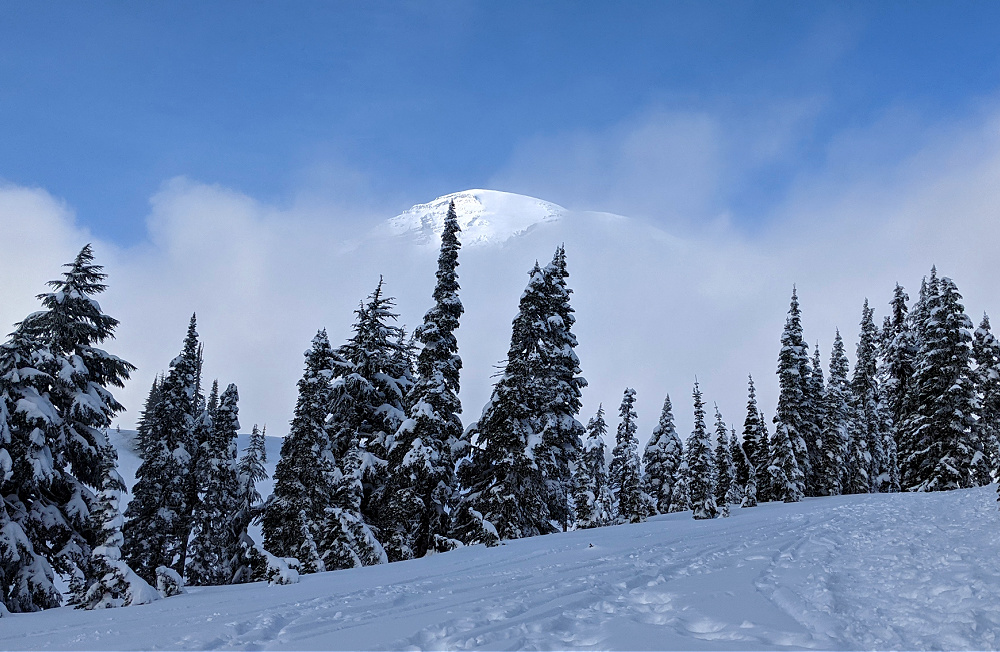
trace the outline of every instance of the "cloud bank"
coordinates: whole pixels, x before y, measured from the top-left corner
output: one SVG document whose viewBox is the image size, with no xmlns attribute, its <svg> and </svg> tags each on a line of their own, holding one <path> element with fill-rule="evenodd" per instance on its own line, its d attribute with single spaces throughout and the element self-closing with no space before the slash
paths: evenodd
<svg viewBox="0 0 1000 652">
<path fill-rule="evenodd" d="M 957 281 L 974 322 L 985 310 L 1000 311 L 1000 262 L 1000 112 L 986 110 L 960 124 L 932 125 L 892 117 L 834 139 L 823 168 L 796 172 L 766 218 L 750 230 L 729 212 L 727 193 L 793 158 L 812 110 L 806 101 L 776 112 L 772 121 L 741 136 L 719 115 L 652 113 L 607 132 L 527 142 L 493 181 L 504 189 L 525 192 L 578 209 L 599 209 L 640 216 L 629 218 L 577 210 L 499 245 L 463 249 L 460 270 L 465 315 L 458 336 L 465 367 L 462 393 L 466 423 L 477 417 L 489 394 L 494 366 L 505 355 L 516 305 L 534 259 L 547 260 L 558 243 L 566 242 L 578 321 L 579 353 L 587 380 L 584 420 L 602 403 L 613 413 L 626 385 L 638 389 L 641 437 L 648 437 L 665 393 L 671 393 L 682 437 L 691 430 L 690 390 L 696 375 L 709 401 L 717 402 L 727 420 L 742 429 L 747 373 L 755 375 L 764 411 L 771 417 L 776 400 L 775 360 L 792 284 L 798 284 L 806 338 L 827 356 L 837 327 L 854 350 L 862 301 L 868 296 L 881 320 L 897 280 L 913 295 L 932 264 Z M 197 312 L 206 358 L 206 378 L 239 384 L 243 427 L 267 422 L 269 434 L 285 434 L 305 350 L 316 329 L 326 326 L 334 343 L 349 338 L 354 309 L 384 274 L 387 290 L 398 298 L 401 321 L 412 330 L 430 304 L 436 248 L 389 236 L 379 224 L 391 216 L 337 206 L 275 206 L 222 187 L 175 178 L 151 198 L 147 240 L 134 248 L 95 241 L 97 256 L 110 275 L 110 289 L 100 300 L 106 311 L 122 321 L 117 340 L 107 347 L 140 367 L 120 397 L 130 410 L 120 420 L 123 428 L 133 425 L 151 381 L 179 350 L 190 313 Z M 33 298 L 91 236 L 66 205 L 43 190 L 0 185 L 0 324 L 10 325 L 38 307 Z M 734 162 L 727 153 L 744 151 Z"/>
</svg>

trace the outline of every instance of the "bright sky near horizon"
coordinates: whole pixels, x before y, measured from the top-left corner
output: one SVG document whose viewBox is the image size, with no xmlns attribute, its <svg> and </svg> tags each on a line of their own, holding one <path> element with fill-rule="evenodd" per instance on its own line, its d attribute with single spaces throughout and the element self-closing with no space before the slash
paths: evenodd
<svg viewBox="0 0 1000 652">
<path fill-rule="evenodd" d="M 0 22 L 0 182 L 44 189 L 73 208 L 79 224 L 105 240 L 128 246 L 144 240 L 150 199 L 168 179 L 180 176 L 223 186 L 278 206 L 328 199 L 393 215 L 415 203 L 468 187 L 490 187 L 540 196 L 568 206 L 665 219 L 681 214 L 695 220 L 723 215 L 750 229 L 765 220 L 802 176 L 837 176 L 909 154 L 916 129 L 964 120 L 995 100 L 1000 83 L 1000 4 L 985 2 L 630 2 L 224 2 L 132 3 L 6 2 Z M 633 187 L 621 179 L 648 162 L 660 177 L 679 176 L 684 194 Z M 865 161 L 838 159 L 838 143 L 856 133 L 870 142 Z M 629 149 L 629 135 L 637 134 L 678 155 L 664 162 L 661 154 Z"/>
</svg>

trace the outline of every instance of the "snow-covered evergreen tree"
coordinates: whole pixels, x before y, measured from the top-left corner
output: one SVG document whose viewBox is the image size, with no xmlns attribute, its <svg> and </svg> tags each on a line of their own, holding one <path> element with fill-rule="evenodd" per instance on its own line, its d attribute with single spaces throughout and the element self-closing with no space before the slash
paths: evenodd
<svg viewBox="0 0 1000 652">
<path fill-rule="evenodd" d="M 78 608 L 95 609 L 145 604 L 160 598 L 156 590 L 134 572 L 121 558 L 121 547 L 123 543 L 122 526 L 124 522 L 119 505 L 121 493 L 126 490 L 125 484 L 117 470 L 117 452 L 109 444 L 103 454 L 103 478 L 96 506 L 91 516 L 97 535 L 97 545 L 93 548 L 92 557 L 93 582 L 78 584 L 72 601 Z"/>
<path fill-rule="evenodd" d="M 458 278 L 459 226 L 453 201 L 446 216 L 438 261 L 437 280 L 433 295 L 435 305 L 425 314 L 423 323 L 414 333 L 422 346 L 417 361 L 417 380 L 410 393 L 409 415 L 396 432 L 392 448 L 388 451 L 389 473 L 386 530 L 383 535 L 396 558 L 420 557 L 430 552 L 447 550 L 455 545 L 451 537 L 450 509 L 455 500 L 453 494 L 457 487 L 453 455 L 462 434 L 459 374 L 462 366 L 454 333 L 464 309 L 458 295 Z"/>
<path fill-rule="evenodd" d="M 898 445 L 901 425 L 907 416 L 907 395 L 911 388 L 916 350 L 915 336 L 911 330 L 907 304 L 909 297 L 898 282 L 895 287 L 893 299 L 890 304 L 891 310 L 883 330 L 878 373 L 878 380 L 880 391 L 880 408 L 886 421 L 883 436 L 889 475 L 889 491 L 900 491 L 900 475 L 898 457 Z"/>
<path fill-rule="evenodd" d="M 60 606 L 61 596 L 54 584 L 54 573 L 41 545 L 37 549 L 25 528 L 31 528 L 27 504 L 17 492 L 23 482 L 30 487 L 47 485 L 53 474 L 48 447 L 44 445 L 44 434 L 58 417 L 46 396 L 47 376 L 37 368 L 51 355 L 46 349 L 39 349 L 34 341 L 18 328 L 0 348 L 0 481 L 0 581 L 0 602 L 11 612 L 29 612 Z"/>
<path fill-rule="evenodd" d="M 957 287 L 951 279 L 945 277 L 928 286 L 926 313 L 914 377 L 915 411 L 904 424 L 904 429 L 913 444 L 901 464 L 904 489 L 931 491 L 970 487 L 974 484 L 974 463 L 979 452 L 974 432 L 978 403 L 971 365 L 972 341 L 972 322 L 965 313 Z"/>
<path fill-rule="evenodd" d="M 362 469 L 362 452 L 356 443 L 350 446 L 346 454 L 342 456 L 331 480 L 332 492 L 329 505 L 326 510 L 326 519 L 317 543 L 322 556 L 323 566 L 328 570 L 333 570 L 387 563 L 388 558 L 383 547 L 362 515 L 363 474 Z"/>
<path fill-rule="evenodd" d="M 762 417 L 756 401 L 756 392 L 752 376 L 748 380 L 748 395 L 747 410 L 743 432 L 743 447 L 750 464 L 754 471 L 755 478 L 756 500 L 764 502 L 772 499 L 768 481 L 769 475 L 767 470 L 770 465 L 770 448 Z"/>
<path fill-rule="evenodd" d="M 547 501 L 550 517 L 562 525 L 564 531 L 571 520 L 571 503 L 572 485 L 571 462 L 579 456 L 584 427 L 577 419 L 581 406 L 581 391 L 588 383 L 581 375 L 580 362 L 574 350 L 578 340 L 571 330 L 576 320 L 570 302 L 571 291 L 567 284 L 568 273 L 564 246 L 558 246 L 550 263 L 543 269 L 546 312 L 542 339 L 539 348 L 543 363 L 538 381 L 539 392 L 534 409 L 535 430 L 540 436 L 540 444 L 535 447 L 534 454 L 547 485 Z"/>
<path fill-rule="evenodd" d="M 615 497 L 618 521 L 634 523 L 644 521 L 648 513 L 648 501 L 642 492 L 640 462 L 638 451 L 637 426 L 637 417 L 634 407 L 636 394 L 634 389 L 627 388 L 624 393 L 619 413 L 621 421 L 618 427 L 616 437 L 616 445 L 612 453 L 612 460 L 609 471 L 611 487 Z"/>
<path fill-rule="evenodd" d="M 231 565 L 232 560 L 237 557 L 240 543 L 240 532 L 235 521 L 239 507 L 239 484 L 236 466 L 236 439 L 240 425 L 238 419 L 238 388 L 232 383 L 218 396 L 218 384 L 214 384 L 208 405 L 212 426 L 211 435 L 202 447 L 199 484 L 201 499 L 194 512 L 191 549 L 187 570 L 188 583 L 196 585 L 214 585 L 229 584 L 236 570 Z"/>
<path fill-rule="evenodd" d="M 890 482 L 884 445 L 884 416 L 879 412 L 880 395 L 877 379 L 877 367 L 879 334 L 873 319 L 873 312 L 866 298 L 862 311 L 861 330 L 857 347 L 857 360 L 851 381 L 852 401 L 855 422 L 852 431 L 857 441 L 853 443 L 849 466 L 852 474 L 851 493 L 861 493 L 862 486 L 861 477 L 866 475 L 869 483 L 868 492 L 882 492 Z M 864 452 L 857 456 L 863 448 Z"/>
<path fill-rule="evenodd" d="M 0 483 L 2 537 L 0 569 L 4 576 L 0 596 L 10 611 L 30 611 L 59 605 L 60 597 L 53 584 L 53 571 L 68 577 L 74 588 L 89 586 L 95 579 L 92 550 L 99 537 L 89 516 L 99 505 L 91 488 L 101 487 L 110 458 L 106 431 L 114 415 L 123 409 L 111 392 L 112 387 L 122 387 L 135 367 L 97 346 L 113 337 L 119 321 L 103 313 L 95 297 L 106 289 L 106 275 L 94 261 L 91 245 L 84 246 L 60 279 L 48 282 L 51 291 L 37 296 L 44 308 L 24 319 L 0 350 Z"/>
<path fill-rule="evenodd" d="M 510 539 L 546 534 L 554 531 L 548 508 L 548 489 L 534 455 L 534 445 L 538 438 L 534 423 L 533 400 L 539 393 L 537 380 L 544 372 L 544 360 L 539 346 L 546 334 L 547 301 L 546 278 L 537 262 L 529 274 L 529 282 L 519 302 L 519 311 L 512 324 L 512 336 L 505 367 L 479 420 L 470 425 L 463 437 L 468 452 L 456 468 L 463 490 L 456 521 L 456 535 L 466 543 L 492 543 L 499 539 Z"/>
<path fill-rule="evenodd" d="M 715 472 L 714 494 L 717 505 L 740 504 L 737 499 L 735 466 L 733 460 L 728 428 L 717 405 L 715 405 L 715 423 L 716 445 L 714 456 Z"/>
<path fill-rule="evenodd" d="M 768 471 L 774 499 L 790 503 L 800 501 L 803 496 L 802 489 L 803 483 L 801 470 L 798 465 L 795 453 L 793 449 L 788 427 L 778 420 L 771 442 L 771 450 L 772 458 Z"/>
<path fill-rule="evenodd" d="M 253 552 L 256 548 L 256 544 L 248 533 L 249 526 L 262 515 L 262 498 L 256 487 L 256 483 L 268 477 L 264 464 L 266 460 L 266 427 L 260 428 L 254 423 L 247 448 L 237 462 L 236 471 L 238 485 L 235 514 L 233 520 L 233 526 L 237 540 L 236 556 L 229 562 L 233 572 L 231 583 L 236 584 L 250 581 L 253 574 Z"/>
<path fill-rule="evenodd" d="M 734 489 L 736 501 L 734 504 L 743 504 L 747 485 L 749 481 L 749 476 L 750 464 L 734 427 L 731 426 L 729 439 L 731 455 L 733 461 L 734 473 Z M 756 505 L 756 488 L 755 486 L 754 503 Z"/>
<path fill-rule="evenodd" d="M 362 511 L 366 524 L 389 526 L 391 516 L 385 506 L 389 498 L 387 464 L 389 451 L 397 448 L 394 436 L 407 416 L 405 401 L 413 384 L 412 353 L 403 328 L 396 324 L 395 299 L 385 294 L 381 276 L 376 288 L 355 312 L 356 318 L 352 337 L 336 350 L 339 358 L 333 368 L 334 378 L 332 403 L 333 407 L 328 429 L 332 454 L 337 464 L 342 464 L 349 449 L 356 442 L 360 459 L 359 471 L 363 481 Z M 404 454 L 408 448 L 397 451 Z"/>
<path fill-rule="evenodd" d="M 608 467 L 605 455 L 605 438 L 607 434 L 607 427 L 604 417 L 604 412 L 602 404 L 595 415 L 587 422 L 586 435 L 581 451 L 575 479 L 575 488 L 574 492 L 576 527 L 581 529 L 611 525 L 614 521 L 614 497 L 611 490 Z"/>
<path fill-rule="evenodd" d="M 983 485 L 991 483 L 1000 461 L 1000 395 L 1000 342 L 992 333 L 988 315 L 984 314 L 982 321 L 974 334 L 973 345 L 973 358 L 975 362 L 975 380 L 980 402 L 979 419 L 976 425 L 976 438 L 983 457 L 974 465 L 977 485 Z"/>
<path fill-rule="evenodd" d="M 133 495 L 125 514 L 123 555 L 130 566 L 149 583 L 156 582 L 156 569 L 160 566 L 170 567 L 180 575 L 184 570 L 191 525 L 191 493 L 194 453 L 197 446 L 194 432 L 196 413 L 200 400 L 198 389 L 200 360 L 196 318 L 192 315 L 181 354 L 172 361 L 168 372 L 160 384 L 160 397 L 146 416 L 148 431 L 146 438 L 147 447 L 138 451 L 143 461 L 137 472 Z"/>
<path fill-rule="evenodd" d="M 298 384 L 298 396 L 289 432 L 282 442 L 281 457 L 277 464 L 274 477 L 274 491 L 264 507 L 262 522 L 265 550 L 279 557 L 293 557 L 301 560 L 303 573 L 323 570 L 316 545 L 326 521 L 328 508 L 331 504 L 336 467 L 331 448 L 327 418 L 332 404 L 331 380 L 336 357 L 324 329 L 313 338 L 311 347 L 305 354 L 305 370 Z"/>
<path fill-rule="evenodd" d="M 683 449 L 681 440 L 676 431 L 670 398 L 668 394 L 664 401 L 660 417 L 644 450 L 643 457 L 644 472 L 643 477 L 643 488 L 653 501 L 656 513 L 663 514 L 669 513 L 674 499 L 673 495 L 679 469 L 683 459 Z"/>
<path fill-rule="evenodd" d="M 714 474 L 714 464 L 710 436 L 706 427 L 704 405 L 699 385 L 696 380 L 693 391 L 694 407 L 694 428 L 685 447 L 685 455 L 689 504 L 695 519 L 707 519 L 714 518 L 719 514 L 715 497 Z"/>
<path fill-rule="evenodd" d="M 823 438 L 823 449 L 824 455 L 820 488 L 822 495 L 839 495 L 844 492 L 848 476 L 847 470 L 852 414 L 850 403 L 849 365 L 841 335 L 837 329 L 831 354 L 829 366 L 829 381 L 826 388 L 825 415 Z"/>
<path fill-rule="evenodd" d="M 802 337 L 801 315 L 796 291 L 793 287 L 789 312 L 782 335 L 777 374 L 779 378 L 779 398 L 774 422 L 784 428 L 791 447 L 790 453 L 794 459 L 797 473 L 787 477 L 785 481 L 801 483 L 791 492 L 782 484 L 773 485 L 774 498 L 787 501 L 791 497 L 806 495 L 807 482 L 812 480 L 812 473 L 805 436 L 812 432 L 811 420 L 812 416 L 808 401 L 809 358 L 808 347 Z M 793 468 L 785 459 L 781 465 L 786 474 Z M 779 457 L 779 453 L 772 452 L 771 465 Z M 785 456 L 788 452 L 782 451 L 780 456 Z M 776 432 L 776 441 L 779 436 Z"/>
</svg>

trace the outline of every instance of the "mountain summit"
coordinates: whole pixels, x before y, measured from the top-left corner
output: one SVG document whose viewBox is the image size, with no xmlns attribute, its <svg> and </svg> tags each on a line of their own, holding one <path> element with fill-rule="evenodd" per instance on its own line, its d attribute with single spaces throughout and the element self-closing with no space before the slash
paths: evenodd
<svg viewBox="0 0 1000 652">
<path fill-rule="evenodd" d="M 540 224 L 558 221 L 567 214 L 566 209 L 553 203 L 527 196 L 493 190 L 473 189 L 442 196 L 428 203 L 416 205 L 388 221 L 389 231 L 396 235 L 412 235 L 419 242 L 437 245 L 450 202 L 454 200 L 459 223 L 462 229 L 461 239 L 464 246 L 477 246 L 502 243 L 514 236 L 522 234 Z"/>
</svg>

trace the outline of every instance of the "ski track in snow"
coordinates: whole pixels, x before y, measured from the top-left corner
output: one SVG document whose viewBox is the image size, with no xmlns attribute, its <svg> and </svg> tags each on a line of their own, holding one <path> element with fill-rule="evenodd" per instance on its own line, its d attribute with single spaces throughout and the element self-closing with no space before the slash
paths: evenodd
<svg viewBox="0 0 1000 652">
<path fill-rule="evenodd" d="M 795 505 L 771 504 L 735 511 L 732 518 L 697 522 L 685 514 L 656 517 L 648 523 L 553 535 L 512 542 L 497 549 L 470 548 L 411 562 L 313 575 L 294 586 L 249 585 L 200 589 L 150 605 L 97 612 L 62 609 L 0 619 L 0 649 L 528 649 L 997 649 L 1000 644 L 1000 516 L 991 487 L 942 494 L 859 496 L 807 500 Z"/>
</svg>

